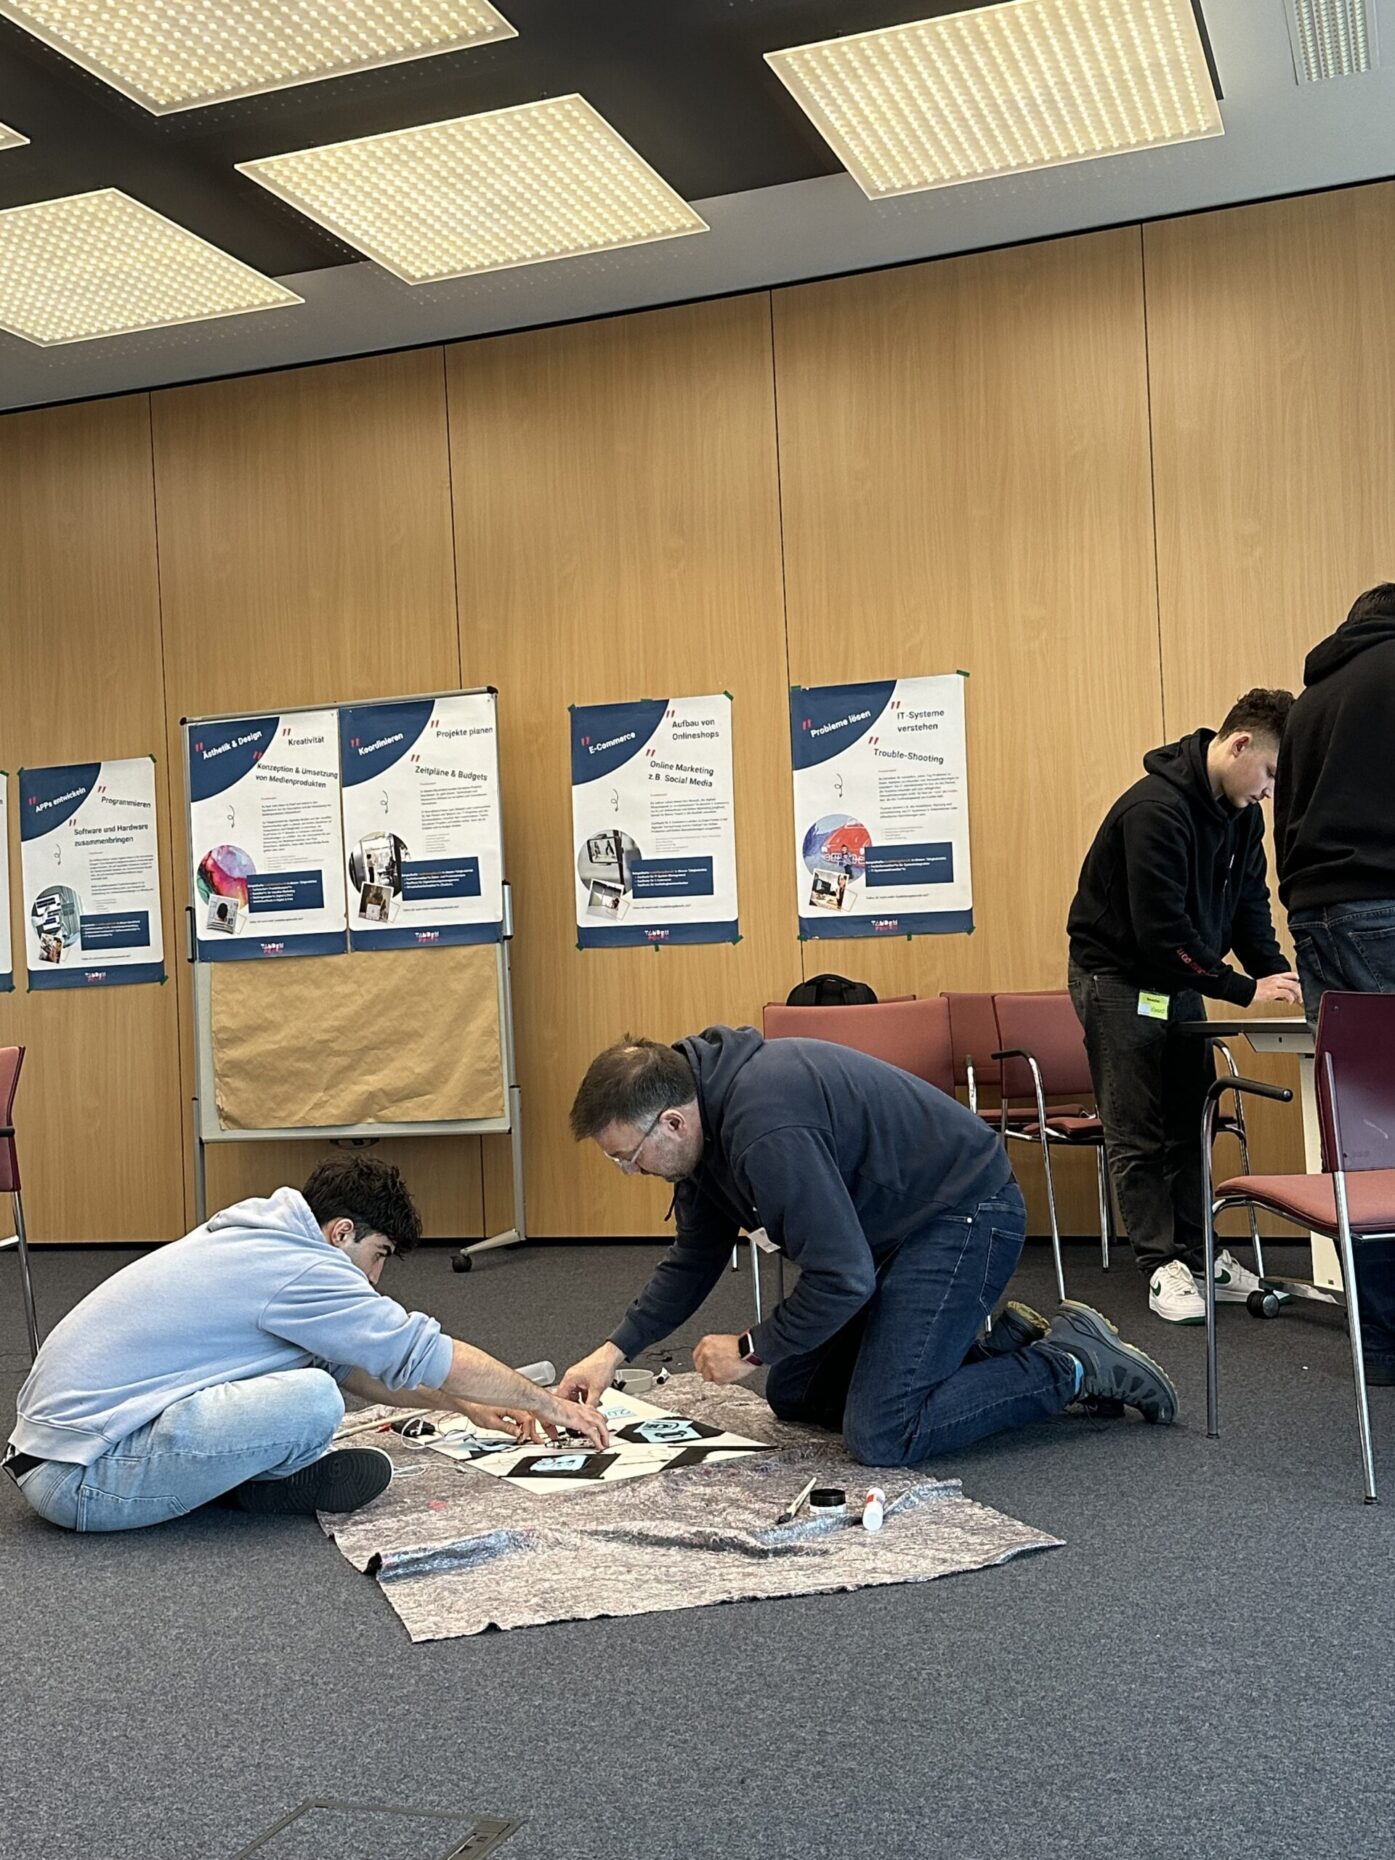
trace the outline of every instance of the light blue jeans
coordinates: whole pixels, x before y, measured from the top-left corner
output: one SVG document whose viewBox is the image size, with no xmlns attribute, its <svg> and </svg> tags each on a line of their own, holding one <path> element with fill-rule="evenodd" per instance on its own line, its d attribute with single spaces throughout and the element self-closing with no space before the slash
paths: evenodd
<svg viewBox="0 0 1395 1860">
<path fill-rule="evenodd" d="M 343 1394 L 325 1370 L 304 1368 L 213 1386 L 178 1401 L 86 1467 L 54 1460 L 31 1470 L 18 1486 L 30 1507 L 51 1524 L 82 1532 L 127 1530 L 164 1522 L 197 1509 L 248 1480 L 286 1478 L 323 1456 L 344 1414 Z"/>
</svg>

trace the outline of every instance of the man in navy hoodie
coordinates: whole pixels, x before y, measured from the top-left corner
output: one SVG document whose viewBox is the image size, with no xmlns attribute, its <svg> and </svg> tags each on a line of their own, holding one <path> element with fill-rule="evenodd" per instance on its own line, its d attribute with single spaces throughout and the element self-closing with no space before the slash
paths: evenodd
<svg viewBox="0 0 1395 1860">
<path fill-rule="evenodd" d="M 1309 652 L 1304 669 L 1305 688 L 1290 713 L 1275 796 L 1275 842 L 1280 897 L 1288 912 L 1306 1011 L 1315 1024 L 1323 991 L 1395 992 L 1395 584 L 1381 584 L 1359 595 L 1338 631 Z M 1395 1385 L 1395 1242 L 1365 1242 L 1357 1251 L 1367 1380 Z"/>
<path fill-rule="evenodd" d="M 536 1423 L 580 1431 L 601 1446 L 607 1433 L 595 1412 L 559 1400 L 478 1349 L 448 1337 L 434 1318 L 407 1309 L 375 1289 L 387 1257 L 414 1247 L 421 1231 L 418 1214 L 397 1170 L 373 1158 L 349 1156 L 320 1164 L 300 1192 L 289 1188 L 230 1207 L 178 1241 L 152 1250 L 99 1285 L 47 1336 L 18 1398 L 18 1415 L 3 1465 L 33 1510 L 52 1524 L 80 1531 L 122 1530 L 162 1522 L 214 1501 L 261 1514 L 302 1515 L 353 1510 L 379 1495 L 392 1478 L 391 1459 L 375 1448 L 328 1449 L 344 1413 L 343 1389 L 375 1402 L 460 1410 L 485 1425 L 510 1425 L 521 1438 L 535 1438 Z"/>
<path fill-rule="evenodd" d="M 1237 1006 L 1297 1002 L 1299 989 L 1274 936 L 1266 877 L 1262 802 L 1272 794 L 1292 694 L 1255 688 L 1235 703 L 1218 732 L 1202 729 L 1144 756 L 1144 773 L 1112 806 L 1085 857 L 1068 920 L 1070 992 L 1083 1028 L 1112 1178 L 1137 1264 L 1148 1276 L 1150 1310 L 1167 1322 L 1203 1323 L 1205 1307 L 1196 1281 L 1203 1265 L 1203 1189 L 1199 1137 L 1204 1096 L 1215 1074 L 1210 1049 L 1197 1037 L 1176 1032 L 1177 1023 L 1204 1019 L 1206 996 Z M 1243 1302 L 1259 1281 L 1226 1250 L 1216 1262 L 1217 1297 Z M 1245 967 L 1239 971 L 1224 959 L 1232 949 Z"/>
<path fill-rule="evenodd" d="M 766 1400 L 779 1416 L 839 1430 L 858 1461 L 877 1466 L 914 1465 L 998 1430 L 1054 1415 L 1081 1398 L 1134 1406 L 1150 1421 L 1171 1422 L 1177 1394 L 1162 1370 L 1089 1307 L 1067 1300 L 1051 1324 L 1015 1304 L 984 1347 L 975 1340 L 1019 1261 L 1026 1213 L 1001 1143 L 984 1123 L 953 1099 L 896 1067 L 838 1045 L 798 1037 L 767 1042 L 753 1029 L 716 1026 L 671 1046 L 629 1036 L 594 1059 L 571 1107 L 572 1135 L 591 1139 L 622 1172 L 660 1177 L 674 1185 L 677 1239 L 608 1341 L 565 1372 L 558 1395 L 595 1404 L 621 1364 L 690 1318 L 715 1287 L 739 1232 L 760 1230 L 800 1268 L 795 1289 L 765 1320 L 743 1334 L 707 1334 L 694 1349 L 694 1365 L 709 1382 L 731 1384 L 767 1364 Z"/>
</svg>

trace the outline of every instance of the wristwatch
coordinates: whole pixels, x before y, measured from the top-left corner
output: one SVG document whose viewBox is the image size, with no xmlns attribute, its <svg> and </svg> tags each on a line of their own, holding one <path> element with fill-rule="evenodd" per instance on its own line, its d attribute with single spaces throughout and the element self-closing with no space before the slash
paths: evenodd
<svg viewBox="0 0 1395 1860">
<path fill-rule="evenodd" d="M 752 1366 L 763 1366 L 763 1360 L 756 1354 L 751 1333 L 748 1329 L 738 1339 L 738 1351 L 743 1361 Z"/>
</svg>

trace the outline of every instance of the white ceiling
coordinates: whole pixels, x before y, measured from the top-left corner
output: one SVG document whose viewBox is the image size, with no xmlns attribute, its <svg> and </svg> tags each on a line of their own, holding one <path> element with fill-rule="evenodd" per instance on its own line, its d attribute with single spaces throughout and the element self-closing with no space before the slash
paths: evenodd
<svg viewBox="0 0 1395 1860">
<path fill-rule="evenodd" d="M 1282 0 L 1202 0 L 1223 94 L 1223 137 L 873 203 L 843 174 L 693 203 L 712 228 L 707 235 L 433 286 L 408 287 L 368 262 L 286 276 L 283 282 L 306 300 L 295 308 L 43 351 L 0 333 L 0 409 L 11 409 L 498 332 L 701 298 L 1395 176 L 1395 0 L 1375 0 L 1377 44 L 1389 61 L 1364 76 L 1305 86 L 1295 80 Z"/>
</svg>

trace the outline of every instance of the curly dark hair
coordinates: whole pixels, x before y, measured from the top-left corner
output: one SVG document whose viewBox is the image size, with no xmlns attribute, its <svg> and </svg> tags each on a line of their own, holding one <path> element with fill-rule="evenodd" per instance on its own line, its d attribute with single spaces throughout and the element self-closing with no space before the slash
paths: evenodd
<svg viewBox="0 0 1395 1860">
<path fill-rule="evenodd" d="M 301 1192 L 321 1227 L 336 1219 L 348 1218 L 354 1222 L 355 1241 L 376 1232 L 391 1242 L 399 1255 L 412 1251 L 422 1236 L 421 1217 L 397 1167 L 359 1153 L 328 1158 L 315 1168 Z"/>
<path fill-rule="evenodd" d="M 1291 692 L 1284 689 L 1254 688 L 1243 694 L 1230 709 L 1216 734 L 1221 738 L 1242 731 L 1272 740 L 1276 744 L 1281 743 L 1290 710 L 1295 700 Z"/>
</svg>

